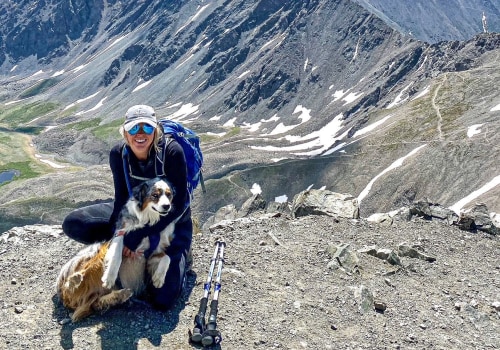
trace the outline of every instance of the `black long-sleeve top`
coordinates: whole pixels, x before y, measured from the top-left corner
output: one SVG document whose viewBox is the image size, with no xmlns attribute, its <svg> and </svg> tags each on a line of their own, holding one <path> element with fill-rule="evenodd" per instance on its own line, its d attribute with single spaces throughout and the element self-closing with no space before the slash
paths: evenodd
<svg viewBox="0 0 500 350">
<path fill-rule="evenodd" d="M 145 178 L 150 179 L 154 178 L 158 176 L 156 162 L 164 160 L 163 169 L 166 178 L 173 187 L 175 192 L 172 205 L 172 210 L 166 215 L 161 217 L 160 222 L 153 226 L 148 226 L 128 233 L 126 238 L 125 243 L 129 249 L 134 250 L 144 237 L 154 235 L 160 232 L 169 224 L 186 210 L 180 221 L 190 219 L 190 209 L 185 207 L 189 205 L 189 194 L 187 188 L 187 171 L 185 155 L 182 148 L 177 141 L 173 139 L 167 141 L 164 135 L 159 144 L 160 149 L 164 149 L 164 155 L 163 160 L 152 146 L 146 161 L 139 161 L 135 156 L 130 147 L 121 143 L 116 145 L 111 149 L 109 157 L 109 162 L 113 176 L 115 193 L 114 208 L 110 221 L 115 226 L 121 210 L 130 197 L 125 176 L 128 176 L 132 188 L 143 182 Z M 123 147 L 127 147 L 127 165 L 124 170 L 124 163 L 122 155 Z M 167 144 L 165 148 L 165 141 Z"/>
</svg>

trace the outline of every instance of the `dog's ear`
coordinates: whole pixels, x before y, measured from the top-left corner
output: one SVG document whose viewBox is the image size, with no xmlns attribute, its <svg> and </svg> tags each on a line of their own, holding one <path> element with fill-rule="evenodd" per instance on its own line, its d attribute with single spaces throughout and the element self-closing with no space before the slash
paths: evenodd
<svg viewBox="0 0 500 350">
<path fill-rule="evenodd" d="M 143 182 L 143 183 L 133 188 L 133 195 L 134 199 L 138 202 L 139 207 L 142 207 L 145 199 L 147 196 L 147 194 L 149 186 L 147 182 Z"/>
<path fill-rule="evenodd" d="M 169 181 L 168 183 L 167 181 L 168 186 L 169 185 L 172 195 L 173 196 L 175 196 L 176 190 Z"/>
<path fill-rule="evenodd" d="M 171 182 L 166 179 L 162 179 L 167 185 L 169 187 L 173 197 L 174 195 L 175 197 L 175 192 L 176 192 L 175 188 L 172 186 Z"/>
</svg>

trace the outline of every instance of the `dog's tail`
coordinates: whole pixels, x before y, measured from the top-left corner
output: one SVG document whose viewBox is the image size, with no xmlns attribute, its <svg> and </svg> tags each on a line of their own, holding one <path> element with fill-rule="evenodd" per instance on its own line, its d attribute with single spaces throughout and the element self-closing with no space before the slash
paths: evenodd
<svg viewBox="0 0 500 350">
<path fill-rule="evenodd" d="M 86 262 L 87 262 L 98 253 L 103 243 L 96 243 L 86 247 L 80 251 L 77 255 L 70 259 L 61 269 L 56 281 L 56 290 L 59 296 L 60 296 L 62 286 L 66 281 L 76 270 L 81 269 Z"/>
</svg>

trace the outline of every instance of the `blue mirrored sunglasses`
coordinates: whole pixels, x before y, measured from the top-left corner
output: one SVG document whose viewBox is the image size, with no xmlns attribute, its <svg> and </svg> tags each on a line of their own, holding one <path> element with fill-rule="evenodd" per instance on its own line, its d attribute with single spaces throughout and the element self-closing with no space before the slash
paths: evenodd
<svg viewBox="0 0 500 350">
<path fill-rule="evenodd" d="M 142 127 L 143 132 L 148 135 L 152 134 L 154 132 L 155 128 L 155 127 L 148 124 L 143 124 Z M 131 135 L 136 135 L 140 130 L 142 125 L 138 124 L 134 126 L 127 132 Z"/>
</svg>

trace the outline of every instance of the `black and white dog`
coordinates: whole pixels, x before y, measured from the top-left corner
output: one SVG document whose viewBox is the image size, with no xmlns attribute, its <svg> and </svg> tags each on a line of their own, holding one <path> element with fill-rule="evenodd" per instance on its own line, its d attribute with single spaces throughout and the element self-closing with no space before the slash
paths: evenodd
<svg viewBox="0 0 500 350">
<path fill-rule="evenodd" d="M 120 214 L 117 224 L 118 229 L 111 241 L 100 243 L 96 243 L 85 248 L 63 266 L 57 280 L 57 291 L 64 305 L 69 308 L 75 310 L 71 320 L 77 321 L 89 315 L 94 311 L 103 311 L 112 306 L 123 303 L 133 295 L 137 295 L 144 291 L 146 284 L 146 267 L 155 288 L 159 288 L 163 286 L 170 263 L 170 259 L 165 252 L 173 238 L 176 219 L 161 232 L 159 243 L 147 259 L 141 255 L 137 257 L 126 257 L 122 255 L 124 244 L 124 236 L 129 232 L 143 227 L 147 224 L 152 225 L 156 224 L 162 215 L 166 215 L 172 208 L 172 201 L 174 194 L 173 188 L 164 180 L 157 178 L 145 182 L 133 189 L 133 196 L 127 203 Z M 136 252 L 149 250 L 150 246 L 149 238 L 145 237 L 140 243 Z M 118 276 L 123 289 L 118 289 L 116 283 Z"/>
</svg>

